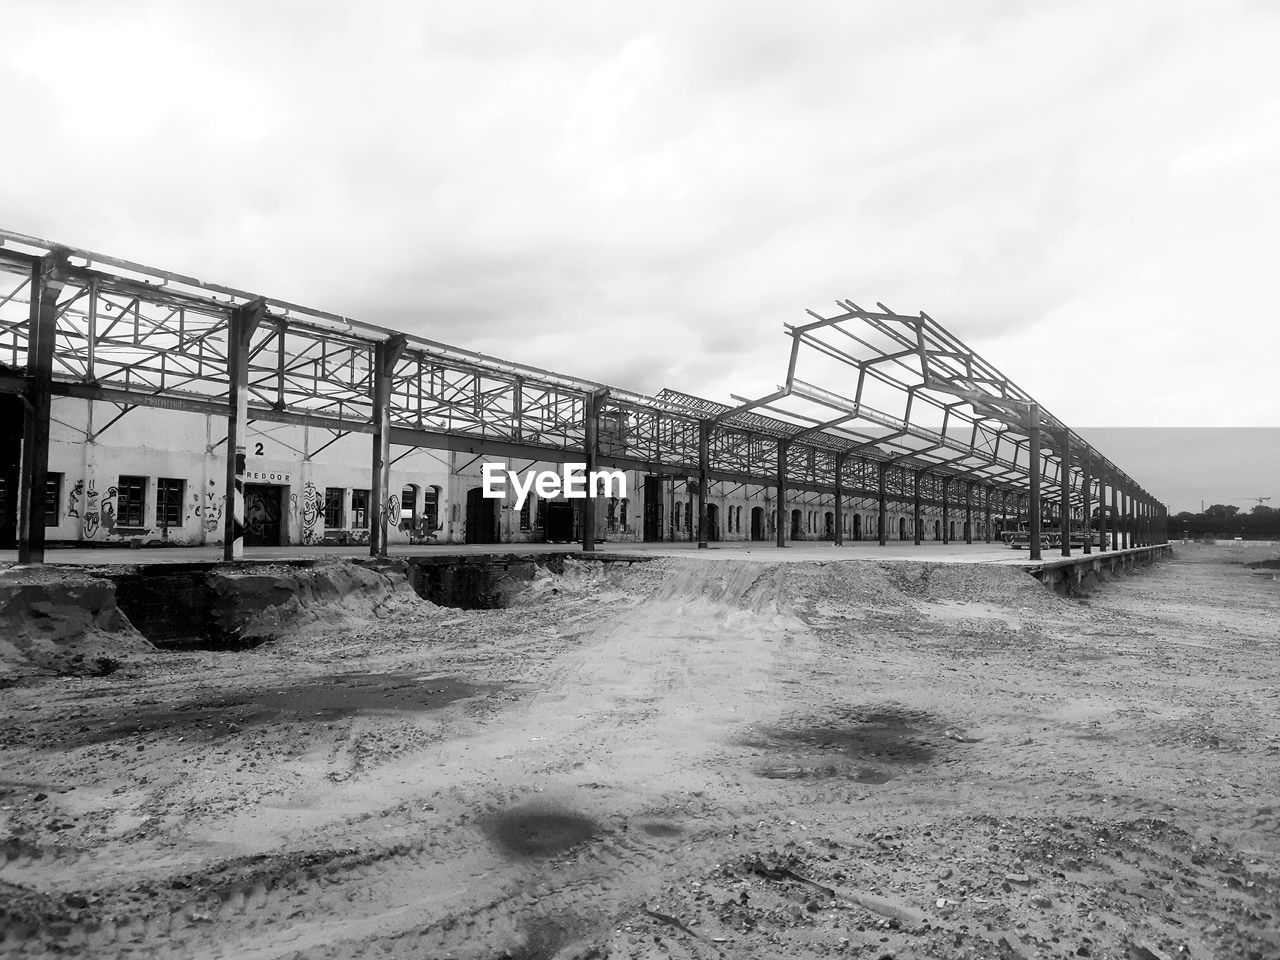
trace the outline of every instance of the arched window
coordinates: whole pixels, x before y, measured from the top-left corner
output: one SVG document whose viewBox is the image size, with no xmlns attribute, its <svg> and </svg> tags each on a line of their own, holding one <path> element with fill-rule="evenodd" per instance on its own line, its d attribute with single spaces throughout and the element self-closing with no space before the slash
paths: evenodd
<svg viewBox="0 0 1280 960">
<path fill-rule="evenodd" d="M 439 503 L 441 488 L 436 485 L 426 487 L 424 498 L 424 508 L 423 513 L 425 529 L 429 532 L 440 529 L 439 514 Z"/>
<path fill-rule="evenodd" d="M 410 529 L 416 525 L 417 515 L 417 506 L 419 487 L 415 484 L 407 484 L 402 489 L 400 499 L 400 526 L 405 529 Z"/>
<path fill-rule="evenodd" d="M 622 498 L 620 502 L 620 523 L 624 533 L 626 530 L 628 519 L 628 498 Z"/>
<path fill-rule="evenodd" d="M 674 525 L 677 532 L 681 527 L 683 502 L 676 500 L 674 512 Z"/>
</svg>

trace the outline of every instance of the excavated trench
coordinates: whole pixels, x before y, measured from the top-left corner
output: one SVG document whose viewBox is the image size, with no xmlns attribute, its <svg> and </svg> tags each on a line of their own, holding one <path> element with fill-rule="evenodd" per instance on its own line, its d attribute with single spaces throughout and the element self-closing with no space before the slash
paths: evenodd
<svg viewBox="0 0 1280 960">
<path fill-rule="evenodd" d="M 552 554 L 416 557 L 399 560 L 296 560 L 265 563 L 207 563 L 147 565 L 100 573 L 115 585 L 116 604 L 142 636 L 160 648 L 232 650 L 251 648 L 277 636 L 290 618 L 297 620 L 311 604 L 348 602 L 353 595 L 374 606 L 405 585 L 421 598 L 440 606 L 468 609 L 500 609 L 534 580 L 540 570 L 563 575 L 567 560 L 582 561 L 581 554 Z M 649 558 L 619 557 L 603 554 L 591 561 L 604 564 L 645 562 Z"/>
</svg>

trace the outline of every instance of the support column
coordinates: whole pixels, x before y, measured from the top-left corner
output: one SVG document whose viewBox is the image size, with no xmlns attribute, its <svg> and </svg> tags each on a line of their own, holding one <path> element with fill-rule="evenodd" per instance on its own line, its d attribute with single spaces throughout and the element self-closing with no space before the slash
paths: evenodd
<svg viewBox="0 0 1280 960">
<path fill-rule="evenodd" d="M 60 249 L 32 264 L 30 280 L 30 302 L 27 351 L 25 406 L 17 496 L 18 563 L 41 564 L 45 561 L 46 525 L 45 493 L 47 485 L 52 393 L 52 370 L 56 339 L 57 299 L 65 283 L 66 254 Z"/>
<path fill-rule="evenodd" d="M 950 486 L 952 481 L 950 477 L 945 477 L 942 483 L 942 540 L 944 544 L 950 544 L 950 539 L 949 524 L 950 520 L 949 501 L 949 494 Z"/>
<path fill-rule="evenodd" d="M 887 505 L 886 482 L 888 465 L 883 461 L 878 464 L 878 542 L 880 546 L 885 546 L 887 542 Z"/>
<path fill-rule="evenodd" d="M 921 543 L 921 485 L 923 470 L 917 470 L 914 475 L 913 488 L 913 516 L 914 544 L 918 547 Z"/>
<path fill-rule="evenodd" d="M 844 541 L 843 536 L 843 478 L 846 454 L 835 454 L 835 502 L 834 506 L 835 512 L 835 546 L 842 546 Z"/>
<path fill-rule="evenodd" d="M 387 536 L 389 517 L 390 483 L 390 403 L 391 383 L 395 365 L 405 349 L 407 339 L 402 335 L 396 335 L 375 344 L 373 373 L 373 418 L 374 432 L 372 440 L 370 507 L 370 555 L 374 557 L 387 557 Z"/>
<path fill-rule="evenodd" d="M 1118 550 L 1122 548 L 1119 515 L 1119 492 L 1113 478 L 1110 488 L 1110 505 L 1111 509 L 1109 521 L 1111 549 Z"/>
<path fill-rule="evenodd" d="M 776 545 L 780 548 L 786 546 L 786 537 L 788 520 L 786 508 L 786 496 L 787 460 L 790 444 L 789 440 L 779 439 L 777 443 L 777 455 L 776 472 L 778 495 L 777 499 L 776 534 Z"/>
<path fill-rule="evenodd" d="M 1123 545 L 1125 549 L 1131 548 L 1132 544 L 1131 522 L 1130 520 L 1131 498 L 1130 493 L 1126 490 L 1121 493 L 1121 510 L 1122 518 L 1121 529 L 1123 540 Z"/>
<path fill-rule="evenodd" d="M 1071 444 L 1070 431 L 1064 427 L 1061 438 L 1061 460 L 1060 475 L 1059 516 L 1060 552 L 1063 557 L 1071 557 L 1071 468 L 1070 464 L 1071 452 Z"/>
<path fill-rule="evenodd" d="M 1030 488 L 1028 504 L 1029 522 L 1029 548 L 1031 560 L 1042 560 L 1041 541 L 1041 502 L 1040 417 L 1038 404 L 1031 403 L 1028 412 L 1028 450 L 1030 459 L 1029 468 L 1029 480 Z"/>
<path fill-rule="evenodd" d="M 586 496 L 583 502 L 582 531 L 582 552 L 596 552 L 596 486 L 591 480 L 592 473 L 597 469 L 599 412 L 608 390 L 598 390 L 587 394 L 584 403 L 584 438 L 585 490 Z"/>
<path fill-rule="evenodd" d="M 246 466 L 246 450 L 249 352 L 252 336 L 266 314 L 265 300 L 259 298 L 232 310 L 228 323 L 228 359 L 229 393 L 228 434 L 226 445 L 226 510 L 224 518 L 223 559 L 227 561 L 243 559 L 245 518 L 244 477 Z"/>
<path fill-rule="evenodd" d="M 1082 516 L 1082 522 L 1084 529 L 1084 537 L 1083 552 L 1087 555 L 1092 553 L 1091 483 L 1090 468 L 1087 449 L 1082 451 L 1080 457 L 1082 478 L 1081 482 Z"/>
<path fill-rule="evenodd" d="M 973 485 L 972 481 L 966 481 L 965 488 L 965 523 L 964 538 L 966 544 L 972 544 L 972 499 Z"/>
<path fill-rule="evenodd" d="M 698 524 L 698 549 L 708 549 L 708 515 L 709 473 L 709 445 L 712 423 L 708 420 L 701 420 L 699 424 L 699 463 L 698 496 L 699 509 Z"/>
<path fill-rule="evenodd" d="M 1106 530 L 1106 498 L 1104 482 L 1106 478 L 1102 468 L 1099 464 L 1097 482 L 1098 487 L 1097 508 L 1099 516 L 1098 525 L 1099 552 L 1105 552 Z"/>
<path fill-rule="evenodd" d="M 984 541 L 987 545 L 992 543 L 992 503 L 993 489 L 989 486 L 984 486 Z"/>
</svg>

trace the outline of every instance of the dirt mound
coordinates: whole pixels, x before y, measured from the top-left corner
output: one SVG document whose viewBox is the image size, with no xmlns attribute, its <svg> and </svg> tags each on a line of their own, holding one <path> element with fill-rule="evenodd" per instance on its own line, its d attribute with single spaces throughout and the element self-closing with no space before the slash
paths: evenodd
<svg viewBox="0 0 1280 960">
<path fill-rule="evenodd" d="M 12 679 L 24 674 L 50 671 L 66 674 L 105 674 L 114 671 L 123 657 L 153 649 L 117 606 L 113 582 L 90 574 L 53 568 L 13 566 L 0 572 L 0 679 Z"/>
<path fill-rule="evenodd" d="M 387 620 L 436 606 L 418 597 L 409 585 L 407 566 L 403 561 L 354 562 L 345 560 L 332 560 L 305 567 L 279 566 L 215 570 L 207 576 L 212 596 L 210 607 L 210 629 L 228 642 L 246 646 L 280 638 L 342 632 L 367 627 L 371 622 Z"/>
<path fill-rule="evenodd" d="M 688 599 L 762 615 L 793 615 L 814 612 L 816 606 L 829 613 L 843 608 L 855 613 L 865 609 L 906 611 L 924 604 L 980 600 L 992 605 L 1019 608 L 1065 603 L 1021 568 L 983 564 L 946 564 L 856 560 L 767 563 L 742 560 L 706 561 L 665 558 L 639 568 L 609 574 L 571 573 L 567 566 L 564 577 L 546 572 L 522 601 L 528 604 L 553 592 L 564 595 L 598 592 L 603 601 L 624 593 L 650 602 L 675 603 Z"/>
</svg>

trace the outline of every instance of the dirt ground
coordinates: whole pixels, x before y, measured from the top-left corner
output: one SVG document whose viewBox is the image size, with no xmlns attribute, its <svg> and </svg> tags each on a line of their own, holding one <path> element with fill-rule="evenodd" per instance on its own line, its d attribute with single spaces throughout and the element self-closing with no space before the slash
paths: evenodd
<svg viewBox="0 0 1280 960">
<path fill-rule="evenodd" d="M 113 675 L 32 679 L 0 691 L 0 954 L 27 955 L 349 958 L 1080 957 L 1280 958 L 1280 584 L 1274 571 L 1241 564 L 1278 556 L 1278 547 L 1178 545 L 1174 559 L 1106 583 L 1091 598 L 1058 598 L 1017 568 L 961 564 L 663 559 L 627 566 L 572 565 L 564 576 L 543 575 L 508 610 L 464 611 L 399 600 L 359 629 L 273 642 L 249 651 L 131 654 Z"/>
</svg>

